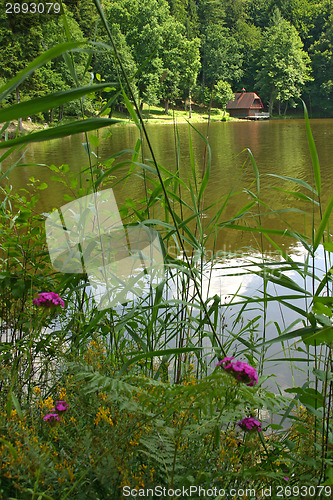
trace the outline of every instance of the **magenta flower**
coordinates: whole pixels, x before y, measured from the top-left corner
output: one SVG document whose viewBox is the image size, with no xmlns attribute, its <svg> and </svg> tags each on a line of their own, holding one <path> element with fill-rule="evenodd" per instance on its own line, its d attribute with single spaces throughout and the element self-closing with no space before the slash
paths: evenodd
<svg viewBox="0 0 333 500">
<path fill-rule="evenodd" d="M 68 410 L 69 406 L 67 402 L 63 401 L 57 401 L 56 400 L 55 407 L 54 411 L 63 412 Z"/>
<path fill-rule="evenodd" d="M 51 422 L 61 421 L 61 420 L 60 416 L 56 413 L 49 413 L 51 414 L 47 414 L 44 418 L 43 416 L 43 420 Z"/>
<path fill-rule="evenodd" d="M 37 306 L 38 307 L 46 307 L 44 308 L 56 307 L 60 306 L 64 308 L 65 307 L 65 303 L 64 302 L 57 293 L 53 292 L 43 292 L 38 294 L 38 297 L 33 299 L 33 304 Z"/>
<path fill-rule="evenodd" d="M 289 481 L 289 477 L 285 476 L 283 479 L 286 481 Z"/>
<path fill-rule="evenodd" d="M 226 371 L 239 381 L 246 383 L 249 386 L 253 386 L 258 383 L 258 376 L 256 370 L 252 367 L 247 364 L 248 363 L 243 363 L 239 361 L 231 362 L 234 358 L 232 357 L 226 357 L 215 366 L 220 366 Z"/>
<path fill-rule="evenodd" d="M 252 417 L 246 417 L 239 421 L 238 424 L 244 431 L 252 431 L 256 430 L 259 432 L 263 431 L 262 430 L 261 426 L 261 422 L 256 419 Z"/>
</svg>

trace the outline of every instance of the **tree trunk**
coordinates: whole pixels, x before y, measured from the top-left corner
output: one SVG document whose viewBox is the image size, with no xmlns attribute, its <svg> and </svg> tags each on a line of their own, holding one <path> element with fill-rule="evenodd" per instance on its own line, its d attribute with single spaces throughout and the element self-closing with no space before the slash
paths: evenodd
<svg viewBox="0 0 333 500">
<path fill-rule="evenodd" d="M 189 120 L 192 116 L 192 112 L 191 99 L 191 87 L 189 87 Z"/>
<path fill-rule="evenodd" d="M 273 90 L 272 90 L 269 102 L 269 109 L 268 111 L 270 116 L 272 115 L 273 107 L 274 100 L 273 95 Z"/>
<path fill-rule="evenodd" d="M 50 123 L 54 122 L 53 121 L 53 116 L 54 110 L 53 107 L 50 111 Z"/>
<path fill-rule="evenodd" d="M 278 113 L 280 117 L 281 114 L 281 101 L 278 101 Z"/>
<path fill-rule="evenodd" d="M 169 114 L 169 101 L 167 98 L 165 101 L 165 110 L 164 114 L 167 115 Z"/>
<path fill-rule="evenodd" d="M 23 129 L 22 120 L 22 117 L 21 116 L 18 120 L 18 126 L 20 133 Z M 20 102 L 20 92 L 18 87 L 16 88 L 16 92 L 17 104 L 21 103 Z"/>
<path fill-rule="evenodd" d="M 286 102 L 285 111 L 284 109 L 284 114 L 285 116 L 288 108 L 288 102 Z"/>
<path fill-rule="evenodd" d="M 142 116 L 143 108 L 143 103 L 144 105 L 143 101 L 141 101 L 140 106 L 139 110 L 140 108 L 140 113 Z"/>
</svg>

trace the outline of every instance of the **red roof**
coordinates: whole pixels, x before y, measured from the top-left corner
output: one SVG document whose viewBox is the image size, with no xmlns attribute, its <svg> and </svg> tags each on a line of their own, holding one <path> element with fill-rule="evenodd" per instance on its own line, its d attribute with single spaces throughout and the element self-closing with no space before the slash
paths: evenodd
<svg viewBox="0 0 333 500">
<path fill-rule="evenodd" d="M 235 93 L 235 97 L 234 101 L 231 101 L 226 105 L 226 109 L 248 109 L 252 108 L 259 109 L 265 108 L 264 107 L 260 98 L 256 93 L 252 92 L 238 92 L 240 93 Z"/>
</svg>

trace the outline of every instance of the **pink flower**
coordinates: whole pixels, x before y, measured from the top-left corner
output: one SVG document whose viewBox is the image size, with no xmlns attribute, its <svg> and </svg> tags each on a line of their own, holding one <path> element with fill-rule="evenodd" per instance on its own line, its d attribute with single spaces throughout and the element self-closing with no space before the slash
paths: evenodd
<svg viewBox="0 0 333 500">
<path fill-rule="evenodd" d="M 59 412 L 63 412 L 68 410 L 69 406 L 65 401 L 56 401 L 55 406 L 55 410 Z"/>
<path fill-rule="evenodd" d="M 57 293 L 53 292 L 43 292 L 38 294 L 38 297 L 33 299 L 33 304 L 37 306 L 38 307 L 45 307 L 47 308 L 52 307 L 56 307 L 60 306 L 64 308 L 65 307 L 65 303 L 64 302 Z"/>
<path fill-rule="evenodd" d="M 239 421 L 238 424 L 243 430 L 248 431 L 252 431 L 256 430 L 259 432 L 263 431 L 262 430 L 261 426 L 261 422 L 256 419 L 252 417 L 246 417 Z"/>
<path fill-rule="evenodd" d="M 43 416 L 43 420 L 51 422 L 61 421 L 61 420 L 60 416 L 56 413 L 49 413 L 51 414 L 47 414 L 44 418 Z"/>
<path fill-rule="evenodd" d="M 258 376 L 256 370 L 252 367 L 247 364 L 248 363 L 243 363 L 239 361 L 231 362 L 234 358 L 232 357 L 226 357 L 215 366 L 220 366 L 226 371 L 239 381 L 246 383 L 249 386 L 253 386 L 258 383 Z"/>
<path fill-rule="evenodd" d="M 289 477 L 285 476 L 283 479 L 286 481 L 289 481 Z"/>
</svg>

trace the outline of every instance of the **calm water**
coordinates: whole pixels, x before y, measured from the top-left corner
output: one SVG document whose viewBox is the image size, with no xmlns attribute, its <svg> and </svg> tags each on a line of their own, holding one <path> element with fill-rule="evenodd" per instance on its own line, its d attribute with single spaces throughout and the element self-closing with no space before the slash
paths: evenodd
<svg viewBox="0 0 333 500">
<path fill-rule="evenodd" d="M 269 174 L 295 177 L 314 185 L 311 161 L 306 137 L 304 120 L 279 120 L 281 121 L 210 123 L 209 140 L 212 152 L 211 176 L 205 195 L 205 207 L 215 203 L 214 207 L 205 210 L 204 222 L 210 219 L 223 202 L 223 197 L 234 192 L 220 221 L 226 221 L 232 218 L 238 210 L 252 199 L 244 188 L 256 193 L 253 171 L 246 152 L 241 152 L 246 148 L 250 148 L 256 160 L 260 173 L 260 197 L 268 206 L 261 205 L 261 211 L 285 210 L 278 215 L 263 215 L 263 226 L 280 229 L 290 227 L 302 233 L 311 234 L 312 205 L 281 191 L 302 191 L 309 195 L 303 188 L 290 182 L 285 182 Z M 78 172 L 88 166 L 88 159 L 82 144 L 85 140 L 82 134 L 45 143 L 36 143 L 28 146 L 22 163 L 54 164 L 58 166 L 68 164 L 72 172 Z M 217 292 L 226 301 L 236 291 L 249 296 L 260 295 L 261 280 L 253 274 L 246 277 L 228 276 L 233 265 L 244 265 L 244 261 L 240 258 L 218 263 L 213 270 L 209 293 L 212 297 Z M 311 125 L 318 152 L 321 167 L 322 187 L 322 201 L 325 206 L 333 190 L 333 119 L 311 120 Z M 52 173 L 45 167 L 35 167 L 20 167 L 11 172 L 10 181 L 16 189 L 26 186 L 31 175 L 49 184 L 49 189 L 41 192 L 40 212 L 46 212 L 65 203 L 63 199 L 63 185 L 51 181 Z M 177 168 L 175 139 L 173 125 L 148 125 L 149 134 L 158 162 L 172 172 Z M 102 161 L 118 151 L 134 147 L 138 136 L 137 130 L 134 126 L 112 128 L 112 137 L 103 140 L 104 132 L 100 131 L 101 144 L 95 151 Z M 219 232 L 216 249 L 224 251 L 234 251 L 250 246 L 252 256 L 260 248 L 259 238 L 244 232 L 223 229 Z M 130 181 L 123 188 L 121 183 L 113 189 L 119 206 L 128 198 L 139 200 L 145 196 L 141 169 L 137 168 Z M 189 141 L 189 126 L 181 123 L 178 127 L 180 142 L 180 169 L 183 179 L 191 175 Z M 193 129 L 192 138 L 196 172 L 199 179 L 203 174 L 205 143 Z M 297 318 L 288 309 L 271 304 L 268 310 L 268 320 L 286 326 Z M 274 239 L 295 259 L 303 260 L 303 249 L 288 237 Z M 277 382 L 281 389 L 291 385 L 290 371 L 276 367 L 274 362 L 267 365 L 267 373 L 278 374 Z M 236 306 L 228 310 L 227 321 L 231 323 L 239 310 Z M 276 337 L 277 332 L 272 322 L 266 333 L 268 338 Z M 251 319 L 258 314 L 258 310 L 244 314 L 244 321 Z M 277 295 L 285 291 L 270 285 L 269 293 Z M 207 136 L 207 125 L 196 125 L 201 134 Z M 144 158 L 151 158 L 145 143 L 142 151 Z M 278 358 L 278 348 L 272 347 L 269 354 Z M 182 190 L 182 198 L 190 202 L 190 195 Z M 125 175 L 126 168 L 117 172 L 118 179 Z M 254 226 L 256 218 L 250 218 L 247 223 Z M 319 266 L 323 265 L 321 254 L 318 259 Z M 10 166 L 8 160 L 3 169 Z M 266 251 L 271 250 L 266 243 Z M 298 279 L 294 272 L 293 279 Z M 287 213 L 286 210 L 297 209 Z"/>
<path fill-rule="evenodd" d="M 279 215 L 263 216 L 263 226 L 284 229 L 289 225 L 302 233 L 310 234 L 313 206 L 277 189 L 308 192 L 291 182 L 284 182 L 268 174 L 274 174 L 299 178 L 314 186 L 312 169 L 303 120 L 272 120 L 259 122 L 215 122 L 210 124 L 209 138 L 212 154 L 211 176 L 205 195 L 205 207 L 215 203 L 214 207 L 204 210 L 207 222 L 221 205 L 224 196 L 233 193 L 221 218 L 221 222 L 231 219 L 243 205 L 251 201 L 250 195 L 244 192 L 245 187 L 256 194 L 253 171 L 247 153 L 243 149 L 249 148 L 255 157 L 260 173 L 260 197 L 268 205 L 260 207 L 263 214 L 270 209 L 276 210 L 297 209 L 297 212 L 284 212 Z M 88 166 L 88 159 L 83 147 L 84 135 L 79 135 L 49 142 L 32 144 L 27 147 L 22 163 L 54 164 L 58 166 L 68 164 L 73 172 L 78 172 Z M 322 184 L 322 202 L 326 203 L 332 191 L 333 185 L 333 120 L 329 119 L 311 120 L 312 129 L 317 148 L 321 166 Z M 65 191 L 62 185 L 51 181 L 52 172 L 44 167 L 18 167 L 10 176 L 11 183 L 17 188 L 26 186 L 31 175 L 47 183 L 51 188 L 41 193 L 40 210 L 45 212 L 64 203 L 62 198 Z M 173 125 L 148 125 L 149 134 L 158 162 L 170 171 L 174 171 L 176 167 L 176 149 Z M 118 151 L 134 147 L 139 134 L 135 126 L 113 127 L 111 138 L 103 139 L 104 132 L 100 131 L 101 145 L 95 151 L 102 161 Z M 217 249 L 231 251 L 250 245 L 254 248 L 259 248 L 259 244 L 254 237 L 246 233 L 223 229 L 218 235 Z M 140 168 L 136 168 L 135 174 L 123 188 L 121 183 L 114 190 L 118 204 L 122 204 L 128 197 L 138 200 L 144 198 L 144 188 Z M 187 124 L 178 124 L 180 143 L 180 168 L 183 178 L 190 174 L 189 128 Z M 193 129 L 192 138 L 196 172 L 199 178 L 203 175 L 205 143 Z M 294 242 L 288 238 L 278 239 L 278 243 L 291 251 L 294 247 Z M 207 136 L 207 125 L 200 124 L 196 127 L 202 135 Z M 144 159 L 150 158 L 149 151 L 144 143 L 143 150 Z M 183 190 L 182 198 L 190 202 L 190 194 Z M 124 168 L 116 173 L 118 179 L 128 171 Z M 255 225 L 255 220 L 248 219 L 248 225 Z M 307 216 L 298 212 L 302 210 L 308 212 Z M 8 160 L 4 166 L 11 166 Z"/>
</svg>

